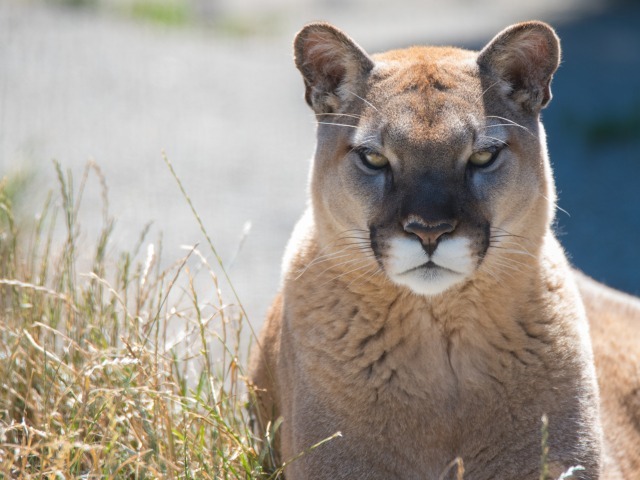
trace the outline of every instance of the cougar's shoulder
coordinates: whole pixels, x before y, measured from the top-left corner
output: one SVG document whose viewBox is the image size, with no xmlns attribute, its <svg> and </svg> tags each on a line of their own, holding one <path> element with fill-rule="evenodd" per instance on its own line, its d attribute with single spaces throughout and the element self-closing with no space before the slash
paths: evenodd
<svg viewBox="0 0 640 480">
<path fill-rule="evenodd" d="M 607 446 L 605 459 L 608 471 L 613 473 L 606 478 L 635 478 L 640 470 L 640 350 L 638 346 L 640 337 L 640 299 L 612 289 L 576 271 L 575 275 L 585 307 L 590 326 L 601 399 L 600 411 Z"/>
</svg>

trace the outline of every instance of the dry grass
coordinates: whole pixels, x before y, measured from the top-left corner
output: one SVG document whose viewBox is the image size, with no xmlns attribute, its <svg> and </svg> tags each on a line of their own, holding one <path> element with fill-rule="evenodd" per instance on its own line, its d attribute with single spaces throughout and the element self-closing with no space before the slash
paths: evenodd
<svg viewBox="0 0 640 480">
<path fill-rule="evenodd" d="M 268 438 L 254 438 L 246 412 L 248 397 L 243 362 L 249 347 L 241 343 L 241 332 L 248 324 L 245 313 L 202 222 L 166 157 L 166 162 L 207 241 L 208 256 L 193 247 L 166 269 L 160 265 L 161 242 L 154 245 L 147 240 L 149 228 L 145 227 L 131 252 L 113 253 L 108 248 L 113 222 L 108 210 L 106 182 L 97 166 L 90 163 L 75 190 L 72 177 L 56 164 L 59 192 L 49 197 L 35 223 L 24 226 L 14 218 L 14 200 L 25 184 L 22 178 L 0 181 L 0 438 L 0 478 L 117 478 L 278 479 L 283 470 L 272 465 Z M 79 246 L 78 212 L 89 173 L 95 173 L 103 190 L 103 229 L 96 238 L 89 261 L 84 260 L 87 248 Z M 545 417 L 542 428 L 541 480 L 548 480 L 548 425 Z M 207 278 L 215 301 L 201 301 L 194 283 L 198 272 Z M 456 458 L 440 477 L 462 479 L 465 473 L 462 459 Z M 233 304 L 226 301 L 220 289 L 216 271 L 220 272 L 232 292 Z M 335 437 L 337 433 L 284 463 L 289 463 Z M 560 479 L 572 479 L 581 467 L 569 469 Z M 211 255 L 215 269 L 206 258 Z"/>
<path fill-rule="evenodd" d="M 4 180 L 0 187 L 0 402 L 0 478 L 278 478 L 280 471 L 265 471 L 246 417 L 244 371 L 240 360 L 249 347 L 240 343 L 240 332 L 246 322 L 242 308 L 224 302 L 215 271 L 195 248 L 166 268 L 160 268 L 160 248 L 148 243 L 146 227 L 133 251 L 115 254 L 107 249 L 113 223 L 107 210 L 106 187 L 97 166 L 89 166 L 75 191 L 71 177 L 57 165 L 59 193 L 50 196 L 34 225 L 20 226 L 13 216 L 11 181 Z M 88 173 L 95 172 L 104 187 L 104 226 L 92 248 L 91 259 L 79 266 L 87 248 L 79 248 L 78 210 Z M 195 269 L 209 278 L 211 291 L 219 293 L 215 302 L 201 302 L 193 285 Z M 64 225 L 64 239 L 56 243 L 58 224 Z"/>
</svg>

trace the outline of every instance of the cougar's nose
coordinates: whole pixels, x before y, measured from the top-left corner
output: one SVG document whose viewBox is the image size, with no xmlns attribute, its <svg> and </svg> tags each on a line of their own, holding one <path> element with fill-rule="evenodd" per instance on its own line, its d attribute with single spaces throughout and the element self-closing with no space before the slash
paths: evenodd
<svg viewBox="0 0 640 480">
<path fill-rule="evenodd" d="M 420 240 L 428 254 L 432 255 L 436 249 L 440 238 L 445 234 L 453 232 L 455 230 L 457 223 L 455 220 L 451 220 L 431 222 L 426 222 L 421 219 L 413 217 L 408 219 L 404 224 L 403 227 L 406 232 L 416 235 Z"/>
</svg>

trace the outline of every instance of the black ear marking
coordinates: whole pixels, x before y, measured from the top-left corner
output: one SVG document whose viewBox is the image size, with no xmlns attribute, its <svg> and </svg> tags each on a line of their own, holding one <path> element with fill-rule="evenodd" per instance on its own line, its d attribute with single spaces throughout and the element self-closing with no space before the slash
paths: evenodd
<svg viewBox="0 0 640 480">
<path fill-rule="evenodd" d="M 358 83 L 370 72 L 374 65 L 367 53 L 345 34 L 338 29 L 326 23 L 314 23 L 306 26 L 297 34 L 294 43 L 295 62 L 304 79 L 306 89 L 305 98 L 308 104 L 318 113 L 327 113 L 339 110 L 341 105 L 347 100 L 347 91 L 355 92 L 358 88 Z"/>
<path fill-rule="evenodd" d="M 510 87 L 510 98 L 524 108 L 536 114 L 548 104 L 551 98 L 550 84 L 552 77 L 560 63 L 560 45 L 558 37 L 550 26 L 542 22 L 533 21 L 513 25 L 502 31 L 480 52 L 477 62 L 483 71 L 496 75 Z"/>
</svg>

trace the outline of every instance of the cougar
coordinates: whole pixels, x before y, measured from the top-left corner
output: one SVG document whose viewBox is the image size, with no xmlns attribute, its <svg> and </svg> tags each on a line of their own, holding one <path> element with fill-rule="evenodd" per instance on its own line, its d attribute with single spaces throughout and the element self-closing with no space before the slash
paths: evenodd
<svg viewBox="0 0 640 480">
<path fill-rule="evenodd" d="M 305 82 L 305 99 L 317 117 L 317 145 L 311 168 L 309 205 L 293 234 L 285 254 L 282 283 L 252 356 L 250 376 L 255 394 L 253 408 L 259 433 L 273 439 L 273 448 L 287 479 L 454 479 L 464 468 L 465 479 L 540 479 L 542 417 L 548 418 L 546 468 L 553 479 L 567 472 L 580 479 L 640 479 L 640 301 L 596 283 L 571 268 L 552 230 L 556 196 L 540 114 L 551 98 L 550 83 L 560 61 L 559 39 L 549 25 L 536 21 L 517 24 L 502 31 L 480 52 L 446 47 L 414 47 L 370 56 L 343 32 L 325 23 L 308 24 L 294 39 L 295 62 Z"/>
</svg>

